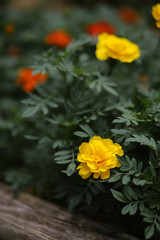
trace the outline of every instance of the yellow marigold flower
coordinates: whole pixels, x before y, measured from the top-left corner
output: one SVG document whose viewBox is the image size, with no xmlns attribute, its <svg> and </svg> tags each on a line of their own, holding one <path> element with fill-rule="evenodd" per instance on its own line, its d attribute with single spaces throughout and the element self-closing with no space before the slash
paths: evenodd
<svg viewBox="0 0 160 240">
<path fill-rule="evenodd" d="M 96 48 L 96 53 L 95 51 L 96 56 L 98 59 L 103 61 L 108 59 L 110 57 L 114 59 L 116 59 L 122 62 L 128 62 L 128 63 L 132 62 L 139 57 L 140 57 L 140 50 L 138 45 L 134 43 L 133 43 L 127 39 L 123 38 L 120 38 L 114 35 L 110 35 L 106 33 L 103 33 L 98 36 L 98 42 Z"/>
<path fill-rule="evenodd" d="M 121 146 L 117 143 L 112 143 L 114 142 L 110 139 L 103 139 L 99 136 L 95 136 L 87 143 L 85 142 L 80 145 L 79 150 L 79 155 L 78 153 L 77 160 L 82 163 L 76 168 L 79 169 L 79 175 L 84 179 L 89 178 L 93 172 L 93 178 L 98 178 L 105 179 L 109 178 L 110 174 L 110 170 L 109 169 L 117 167 L 120 167 L 121 165 L 116 156 L 116 154 L 120 156 L 124 156 L 124 151 L 123 151 Z"/>
<path fill-rule="evenodd" d="M 160 28 L 160 3 L 157 4 L 152 7 L 152 14 L 155 20 L 157 21 L 156 24 L 157 27 Z"/>
</svg>

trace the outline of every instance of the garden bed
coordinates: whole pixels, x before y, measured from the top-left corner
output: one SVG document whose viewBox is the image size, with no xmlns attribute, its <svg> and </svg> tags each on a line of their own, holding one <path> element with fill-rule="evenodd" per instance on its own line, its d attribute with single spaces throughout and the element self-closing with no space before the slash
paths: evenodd
<svg viewBox="0 0 160 240">
<path fill-rule="evenodd" d="M 10 187 L 0 184 L 0 213 L 0 240 L 22 240 L 20 239 L 28 240 L 71 240 L 69 239 L 78 240 L 98 240 L 116 240 L 120 239 L 127 240 L 139 240 L 123 233 L 119 234 L 114 234 L 108 229 L 104 227 L 100 224 L 88 219 L 83 216 L 71 213 L 56 204 L 45 201 L 25 193 L 21 193 L 17 195 L 10 191 Z"/>
</svg>

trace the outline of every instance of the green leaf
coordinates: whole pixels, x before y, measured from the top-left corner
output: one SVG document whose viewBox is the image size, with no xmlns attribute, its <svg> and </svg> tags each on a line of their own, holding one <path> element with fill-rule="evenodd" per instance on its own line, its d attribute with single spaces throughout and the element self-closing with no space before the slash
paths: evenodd
<svg viewBox="0 0 160 240">
<path fill-rule="evenodd" d="M 130 215 L 134 215 L 137 211 L 138 205 L 139 204 L 136 203 L 132 204 L 129 212 Z"/>
<path fill-rule="evenodd" d="M 151 218 L 149 218 L 145 217 L 144 219 L 143 217 L 143 221 L 149 223 L 153 223 L 153 219 Z"/>
<path fill-rule="evenodd" d="M 85 124 L 87 125 L 80 125 L 80 126 L 82 129 L 83 130 L 90 136 L 94 136 L 95 134 L 91 128 L 90 129 L 89 125 Z"/>
<path fill-rule="evenodd" d="M 75 51 L 80 48 L 84 45 L 89 44 L 87 43 L 91 42 L 91 39 L 87 36 L 82 36 L 80 39 L 72 41 L 67 47 L 66 52 L 70 53 L 74 51 Z"/>
<path fill-rule="evenodd" d="M 125 185 L 123 189 L 124 193 L 129 200 L 130 200 L 131 202 L 132 198 L 136 200 L 138 200 L 137 196 L 135 192 L 129 185 Z"/>
<path fill-rule="evenodd" d="M 83 193 L 80 193 L 76 195 L 71 199 L 69 204 L 70 208 L 72 208 L 78 205 L 81 201 L 83 197 Z"/>
<path fill-rule="evenodd" d="M 53 155 L 56 156 L 66 155 L 72 152 L 71 151 L 71 150 L 62 150 L 57 152 Z"/>
<path fill-rule="evenodd" d="M 156 220 L 155 224 L 158 231 L 160 232 L 160 222 L 159 224 Z"/>
<path fill-rule="evenodd" d="M 98 182 L 93 185 L 102 192 L 105 192 L 105 188 L 102 183 Z"/>
<path fill-rule="evenodd" d="M 31 99 L 25 99 L 21 101 L 23 104 L 27 104 L 34 105 L 36 102 Z"/>
<path fill-rule="evenodd" d="M 66 164 L 71 162 L 73 160 L 71 159 L 69 160 L 64 160 L 56 161 L 56 164 Z"/>
<path fill-rule="evenodd" d="M 118 201 L 123 202 L 127 202 L 126 199 L 123 194 L 113 189 L 111 189 L 111 191 L 113 195 Z"/>
<path fill-rule="evenodd" d="M 142 180 L 138 178 L 133 178 L 133 182 L 135 185 L 144 186 L 146 182 L 146 180 Z"/>
<path fill-rule="evenodd" d="M 138 170 L 141 171 L 143 166 L 143 164 L 144 163 L 140 162 L 138 164 Z"/>
<path fill-rule="evenodd" d="M 141 216 L 142 215 L 146 217 L 153 218 L 155 217 L 155 212 L 151 211 L 146 211 L 146 209 L 143 209 L 145 210 L 141 212 Z"/>
<path fill-rule="evenodd" d="M 124 175 L 122 179 L 122 183 L 125 185 L 129 183 L 128 182 L 130 181 L 130 176 L 128 175 Z"/>
<path fill-rule="evenodd" d="M 137 142 L 141 144 L 141 145 L 145 145 L 153 149 L 154 150 L 156 150 L 156 143 L 153 138 L 150 138 L 150 139 L 143 135 L 139 136 L 139 135 L 134 134 L 131 136 L 134 136 L 129 138 L 125 141 L 130 142 Z"/>
<path fill-rule="evenodd" d="M 32 71 L 32 74 L 33 76 L 36 75 L 41 72 L 41 69 L 37 69 L 37 70 Z"/>
<path fill-rule="evenodd" d="M 89 135 L 81 131 L 77 131 L 73 133 L 75 134 L 74 135 L 84 138 L 89 137 Z"/>
<path fill-rule="evenodd" d="M 109 182 L 115 182 L 119 180 L 121 176 L 121 174 L 119 173 L 118 173 L 111 175 L 111 176 L 108 181 Z"/>
<path fill-rule="evenodd" d="M 48 109 L 46 105 L 44 104 L 42 104 L 41 107 L 43 113 L 45 116 L 48 112 Z"/>
<path fill-rule="evenodd" d="M 30 107 L 26 110 L 22 116 L 25 117 L 30 117 L 34 115 L 38 112 L 39 108 L 39 106 L 32 106 L 34 107 Z"/>
<path fill-rule="evenodd" d="M 152 237 L 154 233 L 154 224 L 150 225 L 145 228 L 145 238 L 148 239 Z"/>
<path fill-rule="evenodd" d="M 89 191 L 86 191 L 86 201 L 88 205 L 90 205 L 92 201 L 92 196 Z"/>
<path fill-rule="evenodd" d="M 76 166 L 77 165 L 73 162 L 71 162 L 68 166 L 66 171 L 67 175 L 68 176 L 70 176 L 74 173 Z"/>
<path fill-rule="evenodd" d="M 125 215 L 125 214 L 129 213 L 131 207 L 131 203 L 129 204 L 128 204 L 122 208 L 121 213 L 121 214 Z"/>
<path fill-rule="evenodd" d="M 72 155 L 70 154 L 71 155 L 66 155 L 58 156 L 53 159 L 56 161 L 65 160 L 72 159 Z"/>
<path fill-rule="evenodd" d="M 103 84 L 103 87 L 105 90 L 113 95 L 118 96 L 118 94 L 114 89 L 110 87 L 106 84 Z"/>
<path fill-rule="evenodd" d="M 137 169 L 137 162 L 135 158 L 132 158 L 131 162 L 130 163 L 131 167 L 135 169 Z"/>
<path fill-rule="evenodd" d="M 31 140 L 38 140 L 39 138 L 40 137 L 29 135 L 24 135 L 25 138 Z"/>
<path fill-rule="evenodd" d="M 51 107 L 56 108 L 58 107 L 57 103 L 52 102 L 50 101 L 49 101 L 45 103 L 47 104 L 47 105 Z"/>
</svg>

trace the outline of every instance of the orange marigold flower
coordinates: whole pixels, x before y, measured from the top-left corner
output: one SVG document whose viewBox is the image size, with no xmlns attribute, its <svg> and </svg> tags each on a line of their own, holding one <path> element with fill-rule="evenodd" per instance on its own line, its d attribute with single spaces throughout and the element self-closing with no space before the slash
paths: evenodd
<svg viewBox="0 0 160 240">
<path fill-rule="evenodd" d="M 92 173 L 93 174 L 93 178 L 98 178 L 105 179 L 109 178 L 110 174 L 110 169 L 121 166 L 121 164 L 118 159 L 116 155 L 122 156 L 124 155 L 124 151 L 123 151 L 121 146 L 117 143 L 112 143 L 114 142 L 110 139 L 103 139 L 99 136 L 95 136 L 88 142 L 90 143 L 84 142 L 82 143 L 79 148 L 79 152 L 80 152 L 77 157 L 77 161 L 81 162 L 77 169 L 79 169 L 79 175 L 84 179 L 90 177 Z"/>
<path fill-rule="evenodd" d="M 8 55 L 12 57 L 16 57 L 20 55 L 20 48 L 16 46 L 11 46 L 8 50 Z"/>
<path fill-rule="evenodd" d="M 147 88 L 147 84 L 149 80 L 148 76 L 145 75 L 141 75 L 140 78 L 140 86 L 145 89 Z"/>
<path fill-rule="evenodd" d="M 12 24 L 7 24 L 4 29 L 5 33 L 8 34 L 12 34 L 15 30 L 15 26 Z"/>
<path fill-rule="evenodd" d="M 67 46 L 72 40 L 72 38 L 66 31 L 62 30 L 59 30 L 52 32 L 48 34 L 45 38 L 45 43 L 48 45 L 54 45 L 58 47 L 59 48 L 63 48 L 67 47 Z"/>
<path fill-rule="evenodd" d="M 139 13 L 135 10 L 131 8 L 127 7 L 123 7 L 119 9 L 118 14 L 121 19 L 125 22 L 130 23 L 137 23 L 139 19 Z"/>
<path fill-rule="evenodd" d="M 39 73 L 35 75 L 32 75 L 33 69 L 28 68 L 26 69 L 22 69 L 19 71 L 19 75 L 17 79 L 16 78 L 16 82 L 18 85 L 22 85 L 24 91 L 26 92 L 30 92 L 34 90 L 35 86 L 37 86 L 37 85 L 46 81 L 48 77 L 48 75 L 46 74 Z"/>
<path fill-rule="evenodd" d="M 149 80 L 148 76 L 145 75 L 141 75 L 140 78 L 141 81 L 144 82 L 148 82 Z"/>
<path fill-rule="evenodd" d="M 94 35 L 98 35 L 105 32 L 106 33 L 110 34 L 114 34 L 116 31 L 115 27 L 112 25 L 104 21 L 100 21 L 90 24 L 86 27 L 86 31 L 89 35 L 94 36 Z"/>
</svg>

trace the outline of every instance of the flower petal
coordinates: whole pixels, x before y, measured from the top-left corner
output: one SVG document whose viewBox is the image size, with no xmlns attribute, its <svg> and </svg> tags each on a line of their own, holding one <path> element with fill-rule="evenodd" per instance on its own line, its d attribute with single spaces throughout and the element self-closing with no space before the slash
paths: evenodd
<svg viewBox="0 0 160 240">
<path fill-rule="evenodd" d="M 105 179 L 109 178 L 110 176 L 110 170 L 108 170 L 105 172 L 100 173 L 100 178 L 104 180 Z"/>
</svg>

